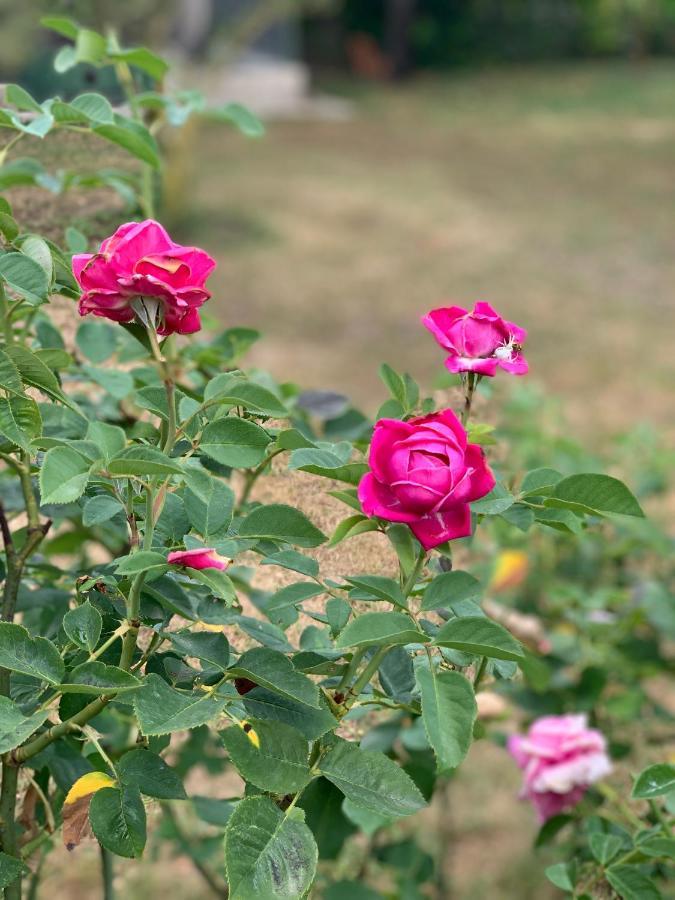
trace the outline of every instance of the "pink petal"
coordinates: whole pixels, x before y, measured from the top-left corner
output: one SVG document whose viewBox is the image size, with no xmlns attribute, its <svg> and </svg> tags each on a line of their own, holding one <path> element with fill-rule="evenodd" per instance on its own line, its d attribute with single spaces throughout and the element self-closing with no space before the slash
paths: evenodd
<svg viewBox="0 0 675 900">
<path fill-rule="evenodd" d="M 373 473 L 369 472 L 364 475 L 359 484 L 358 491 L 358 497 L 362 505 L 365 514 L 369 516 L 378 516 L 392 522 L 401 522 L 408 523 L 413 522 L 419 517 L 414 513 L 404 510 L 400 502 L 392 492 L 390 488 L 378 481 Z"/>
<path fill-rule="evenodd" d="M 445 366 L 451 373 L 472 372 L 491 377 L 495 375 L 499 361 L 494 358 L 472 358 L 460 356 L 450 356 L 445 361 Z"/>
<path fill-rule="evenodd" d="M 464 504 L 460 504 L 455 507 L 425 517 L 409 524 L 410 528 L 425 550 L 429 550 L 447 541 L 471 535 L 471 516 L 469 506 Z"/>
</svg>

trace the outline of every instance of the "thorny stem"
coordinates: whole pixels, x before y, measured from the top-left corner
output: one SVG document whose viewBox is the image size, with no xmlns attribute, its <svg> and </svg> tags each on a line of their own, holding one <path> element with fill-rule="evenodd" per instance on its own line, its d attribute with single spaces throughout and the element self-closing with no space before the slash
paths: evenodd
<svg viewBox="0 0 675 900">
<path fill-rule="evenodd" d="M 470 417 L 475 390 L 480 379 L 480 376 L 473 372 L 468 372 L 464 381 L 465 400 L 463 409 L 461 415 L 461 423 L 465 428 Z"/>
<path fill-rule="evenodd" d="M 140 623 L 139 619 L 141 591 L 146 577 L 146 571 L 141 571 L 134 576 L 127 601 L 127 618 L 128 628 L 124 636 L 122 651 L 120 659 L 120 668 L 128 670 L 131 666 L 136 645 Z M 143 550 L 151 550 L 154 527 L 153 517 L 154 513 L 154 491 L 149 485 L 146 489 L 146 511 L 144 529 Z"/>
<path fill-rule="evenodd" d="M 0 282 L 0 316 L 2 317 L 3 325 L 3 332 L 5 341 L 8 345 L 13 343 L 14 338 L 10 312 L 9 302 L 4 288 L 4 284 Z"/>
<path fill-rule="evenodd" d="M 241 509 L 247 502 L 250 496 L 252 490 L 256 482 L 265 470 L 273 458 L 283 452 L 283 449 L 277 449 L 271 453 L 255 468 L 247 472 L 244 487 L 238 505 L 238 509 Z"/>
</svg>

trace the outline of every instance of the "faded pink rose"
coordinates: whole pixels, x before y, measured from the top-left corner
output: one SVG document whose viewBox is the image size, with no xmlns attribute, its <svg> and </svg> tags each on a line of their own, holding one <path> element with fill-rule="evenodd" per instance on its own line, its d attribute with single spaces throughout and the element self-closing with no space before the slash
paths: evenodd
<svg viewBox="0 0 675 900">
<path fill-rule="evenodd" d="M 439 344 L 450 354 L 444 364 L 453 373 L 470 372 L 493 377 L 499 367 L 512 374 L 518 375 L 527 374 L 528 364 L 520 351 L 528 333 L 524 329 L 503 319 L 487 302 L 477 302 L 472 312 L 456 306 L 432 310 L 422 318 L 422 322 L 434 336 Z"/>
<path fill-rule="evenodd" d="M 605 738 L 599 731 L 588 727 L 586 714 L 570 714 L 558 716 L 545 716 L 536 720 L 525 735 L 512 735 L 508 740 L 508 750 L 525 774 L 521 796 L 531 801 L 541 823 L 579 803 L 590 785 L 609 774 L 613 768 L 607 753 Z"/>
<path fill-rule="evenodd" d="M 120 226 L 114 234 L 102 243 L 99 252 L 92 254 L 75 254 L 72 259 L 73 273 L 83 291 L 79 304 L 80 315 L 92 314 L 124 323 L 132 322 L 136 318 L 153 321 L 159 334 L 166 335 L 174 333 L 186 334 L 199 331 L 201 324 L 198 310 L 211 295 L 204 284 L 215 266 L 215 261 L 202 249 L 177 245 L 157 221 L 146 220 L 140 223 L 132 222 Z"/>
<path fill-rule="evenodd" d="M 470 502 L 480 499 L 492 490 L 496 482 L 479 446 L 467 443 L 466 431 L 452 411 L 445 410 L 407 421 L 384 419 L 377 421 L 369 453 L 370 472 L 363 476 L 358 489 L 358 495 L 365 513 L 370 516 L 378 516 L 389 521 L 406 523 L 426 550 L 452 539 L 468 536 L 471 532 Z"/>
<path fill-rule="evenodd" d="M 214 548 L 197 548 L 197 549 L 182 551 L 173 551 L 168 554 L 167 561 L 170 564 L 196 569 L 204 569 L 213 568 L 221 570 L 227 569 L 230 564 L 231 560 L 218 554 Z"/>
</svg>

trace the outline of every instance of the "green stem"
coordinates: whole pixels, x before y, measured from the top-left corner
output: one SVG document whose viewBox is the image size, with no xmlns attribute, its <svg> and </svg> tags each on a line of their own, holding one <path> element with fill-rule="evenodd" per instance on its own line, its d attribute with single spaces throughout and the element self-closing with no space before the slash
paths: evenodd
<svg viewBox="0 0 675 900">
<path fill-rule="evenodd" d="M 102 846 L 100 846 L 101 866 L 101 875 L 103 891 L 103 900 L 114 900 L 114 857 L 110 852 Z"/>
<path fill-rule="evenodd" d="M 121 668 L 128 670 L 132 665 L 140 624 L 139 618 L 141 593 L 147 572 L 143 571 L 136 574 L 132 582 L 127 601 L 127 618 L 128 628 L 124 636 L 120 664 Z M 146 508 L 144 524 L 144 535 L 142 549 L 147 551 L 151 549 L 154 530 L 154 489 L 148 485 L 146 489 Z"/>
<path fill-rule="evenodd" d="M 6 753 L 3 760 L 2 786 L 0 790 L 0 839 L 3 853 L 13 857 L 19 857 L 15 812 L 19 770 L 11 764 Z M 21 886 L 21 875 L 14 881 L 5 887 L 4 892 L 5 900 L 21 900 L 22 891 Z"/>
<path fill-rule="evenodd" d="M 487 667 L 488 661 L 488 657 L 482 656 L 474 678 L 473 683 L 474 693 L 476 692 L 485 674 Z"/>
<path fill-rule="evenodd" d="M 355 681 L 349 692 L 353 701 L 357 698 L 361 691 L 370 681 L 377 671 L 382 661 L 391 648 L 389 645 L 378 648 L 366 666 Z"/>
<path fill-rule="evenodd" d="M 277 449 L 271 453 L 255 468 L 247 472 L 244 487 L 238 504 L 237 511 L 239 511 L 247 502 L 250 496 L 252 489 L 259 478 L 270 463 L 272 459 L 284 451 L 283 449 Z"/>
<path fill-rule="evenodd" d="M 13 343 L 14 338 L 9 304 L 4 287 L 4 283 L 0 282 L 0 315 L 2 316 L 3 324 L 3 331 L 5 342 L 8 345 Z"/>
<path fill-rule="evenodd" d="M 480 377 L 471 371 L 466 374 L 465 389 L 465 401 L 461 416 L 461 422 L 464 427 L 467 425 L 471 412 L 474 393 Z"/>
<path fill-rule="evenodd" d="M 9 771 L 37 754 L 59 738 L 69 733 L 80 730 L 82 726 L 86 724 L 103 710 L 112 697 L 100 697 L 90 703 L 79 712 L 70 718 L 54 726 L 22 746 L 11 752 L 11 765 L 6 766 Z"/>
<path fill-rule="evenodd" d="M 415 566 L 402 586 L 402 592 L 405 598 L 407 599 L 417 583 L 418 578 L 427 560 L 427 552 L 421 547 Z"/>
<path fill-rule="evenodd" d="M 337 686 L 336 690 L 339 692 L 343 690 L 351 680 L 355 673 L 359 664 L 367 651 L 366 647 L 355 650 L 350 661 L 347 666 Z"/>
</svg>

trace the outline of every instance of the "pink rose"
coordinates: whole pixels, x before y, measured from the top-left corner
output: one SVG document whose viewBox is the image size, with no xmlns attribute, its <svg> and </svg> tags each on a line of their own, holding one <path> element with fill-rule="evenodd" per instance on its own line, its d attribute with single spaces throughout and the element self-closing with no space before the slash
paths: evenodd
<svg viewBox="0 0 675 900">
<path fill-rule="evenodd" d="M 446 410 L 406 421 L 384 419 L 377 421 L 369 453 L 370 472 L 363 477 L 359 485 L 358 495 L 366 515 L 380 517 L 389 521 L 407 523 L 424 548 L 428 550 L 451 539 L 468 536 L 471 532 L 471 517 L 469 504 L 490 492 L 495 484 L 494 476 L 486 463 L 482 449 L 478 445 L 468 444 L 466 431 L 452 411 Z"/>
<path fill-rule="evenodd" d="M 181 551 L 173 551 L 168 554 L 167 561 L 170 564 L 196 569 L 204 569 L 213 568 L 221 570 L 227 569 L 231 562 L 231 560 L 218 554 L 214 548 L 198 548 L 193 550 Z"/>
<path fill-rule="evenodd" d="M 527 374 L 528 364 L 520 351 L 528 333 L 523 329 L 501 318 L 487 302 L 477 302 L 472 312 L 456 306 L 433 310 L 423 317 L 422 321 L 443 348 L 451 353 L 444 364 L 453 373 L 470 372 L 493 377 L 499 367 L 512 374 L 518 375 Z"/>
<path fill-rule="evenodd" d="M 203 250 L 174 243 L 161 225 L 151 219 L 140 223 L 132 222 L 120 226 L 114 234 L 103 242 L 97 254 L 76 254 L 72 259 L 73 273 L 83 291 L 79 304 L 80 315 L 92 314 L 121 322 L 132 322 L 138 313 L 143 322 L 146 318 L 156 319 L 158 333 L 164 335 L 193 333 L 200 329 L 199 307 L 211 296 L 204 284 L 215 266 L 215 261 Z"/>
<path fill-rule="evenodd" d="M 508 740 L 508 750 L 524 773 L 522 795 L 533 803 L 539 819 L 542 823 L 579 802 L 590 785 L 609 774 L 613 768 L 607 753 L 605 739 L 599 731 L 588 728 L 586 714 L 573 714 L 558 716 L 547 716 L 537 719 L 532 725 L 526 735 L 512 735 Z"/>
</svg>

